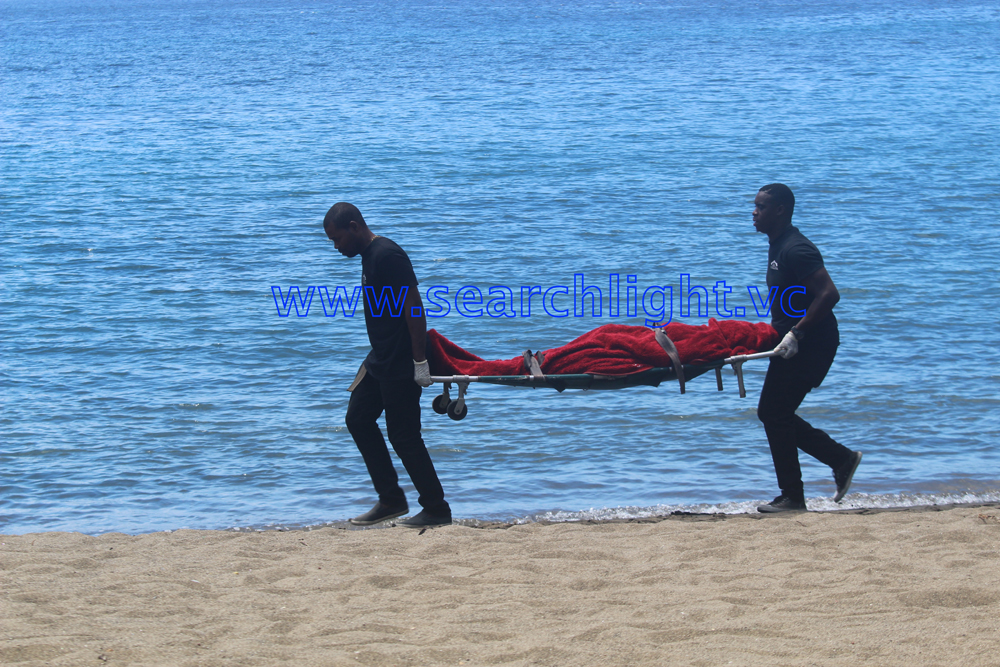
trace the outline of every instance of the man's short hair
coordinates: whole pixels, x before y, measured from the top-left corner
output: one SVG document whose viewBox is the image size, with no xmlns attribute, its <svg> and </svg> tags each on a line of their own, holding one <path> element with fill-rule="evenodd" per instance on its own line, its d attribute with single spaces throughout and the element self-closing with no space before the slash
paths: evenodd
<svg viewBox="0 0 1000 667">
<path fill-rule="evenodd" d="M 794 195 L 789 187 L 781 183 L 773 183 L 761 187 L 760 191 L 766 193 L 771 196 L 777 205 L 784 205 L 790 217 L 793 212 L 795 203 Z"/>
<path fill-rule="evenodd" d="M 338 202 L 330 208 L 324 219 L 324 228 L 329 229 L 343 229 L 348 227 L 350 221 L 354 220 L 362 227 L 367 227 L 363 217 L 358 208 L 352 204 L 344 202 Z"/>
</svg>

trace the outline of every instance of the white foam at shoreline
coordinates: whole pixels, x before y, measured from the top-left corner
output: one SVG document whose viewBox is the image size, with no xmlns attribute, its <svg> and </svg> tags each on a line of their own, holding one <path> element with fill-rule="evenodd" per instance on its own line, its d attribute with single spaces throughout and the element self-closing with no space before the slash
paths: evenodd
<svg viewBox="0 0 1000 667">
<path fill-rule="evenodd" d="M 456 517 L 455 523 L 472 526 L 496 523 L 525 524 L 541 522 L 569 522 L 623 520 L 662 517 L 677 512 L 696 514 L 757 514 L 757 506 L 770 501 L 763 499 L 750 501 L 729 502 L 713 504 L 661 505 L 645 507 L 631 506 L 607 508 L 592 508 L 575 512 L 563 511 L 549 511 L 523 516 L 497 516 L 485 518 L 468 518 Z M 876 494 L 856 493 L 850 494 L 840 503 L 835 503 L 828 497 L 807 498 L 807 505 L 810 511 L 825 511 L 871 509 L 890 509 L 942 505 L 971 505 L 993 503 L 1000 503 L 1000 489 L 981 492 L 925 493 L 897 494 Z M 272 524 L 261 526 L 232 527 L 227 530 L 242 532 L 301 530 L 312 530 L 332 526 L 344 527 L 345 520 L 308 525 Z M 360 530 L 392 527 L 391 521 L 377 526 L 351 528 Z"/>
<path fill-rule="evenodd" d="M 685 512 L 701 514 L 756 514 L 758 505 L 769 502 L 769 498 L 761 500 L 708 504 L 680 505 L 659 505 L 648 507 L 593 508 L 575 512 L 557 511 L 534 514 L 512 520 L 519 524 L 543 521 L 558 522 L 567 522 L 591 520 L 614 520 L 647 518 L 668 515 L 674 512 Z M 835 503 L 828 497 L 807 498 L 807 507 L 813 511 L 826 511 L 856 509 L 881 509 L 941 505 L 991 503 L 1000 502 L 1000 491 L 929 494 L 870 494 L 862 493 L 850 494 L 840 503 Z"/>
</svg>

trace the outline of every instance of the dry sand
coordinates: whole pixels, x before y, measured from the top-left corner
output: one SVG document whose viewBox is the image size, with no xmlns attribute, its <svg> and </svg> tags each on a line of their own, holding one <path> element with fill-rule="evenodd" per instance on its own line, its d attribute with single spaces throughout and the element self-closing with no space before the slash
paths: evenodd
<svg viewBox="0 0 1000 667">
<path fill-rule="evenodd" d="M 703 515 L 653 521 L 474 527 L 454 526 L 420 532 L 402 528 L 244 533 L 187 530 L 138 536 L 47 533 L 0 537 L 0 664 L 32 665 L 599 665 L 940 665 L 950 667 L 1000 664 L 1000 506 L 961 506 L 944 509 L 793 514 L 767 517 Z"/>
</svg>

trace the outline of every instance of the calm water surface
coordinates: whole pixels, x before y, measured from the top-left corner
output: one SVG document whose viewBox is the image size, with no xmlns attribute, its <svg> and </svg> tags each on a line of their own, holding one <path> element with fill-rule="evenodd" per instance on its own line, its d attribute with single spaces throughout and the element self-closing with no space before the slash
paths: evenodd
<svg viewBox="0 0 1000 667">
<path fill-rule="evenodd" d="M 996 367 L 1000 183 L 1000 4 L 969 2 L 792 2 L 375 3 L 296 0 L 95 2 L 1 0 L 0 345 L 0 533 L 56 530 L 148 532 L 161 529 L 314 524 L 353 517 L 374 501 L 366 471 L 343 422 L 349 383 L 368 346 L 362 319 L 324 318 L 317 298 L 308 317 L 278 318 L 270 286 L 357 285 L 361 263 L 337 255 L 321 231 L 321 218 L 333 201 L 354 201 L 375 230 L 407 248 L 423 286 L 572 285 L 574 272 L 603 287 L 610 273 L 638 275 L 638 285 L 677 285 L 681 273 L 706 286 L 723 279 L 736 288 L 728 303 L 752 309 L 745 286 L 763 284 L 768 242 L 751 225 L 752 198 L 760 184 L 783 180 L 797 192 L 796 224 L 820 247 L 840 292 L 841 349 L 826 384 L 807 399 L 801 414 L 866 456 L 848 500 L 854 507 L 1000 499 L 1000 372 Z M 458 518 L 629 516 L 697 505 L 738 512 L 776 494 L 768 449 L 754 409 L 766 364 L 748 367 L 749 398 L 739 400 L 732 379 L 721 395 L 710 376 L 692 381 L 683 397 L 672 386 L 594 393 L 473 386 L 468 419 L 454 423 L 429 411 L 433 390 L 424 393 L 424 434 Z M 641 318 L 465 318 L 454 312 L 431 325 L 483 358 L 506 358 L 559 345 L 604 322 L 642 323 Z M 808 496 L 832 495 L 828 469 L 803 457 Z"/>
</svg>

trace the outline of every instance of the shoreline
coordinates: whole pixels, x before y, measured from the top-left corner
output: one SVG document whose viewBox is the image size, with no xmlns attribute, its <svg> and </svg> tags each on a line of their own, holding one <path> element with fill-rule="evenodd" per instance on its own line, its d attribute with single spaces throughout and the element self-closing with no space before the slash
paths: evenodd
<svg viewBox="0 0 1000 667">
<path fill-rule="evenodd" d="M 783 515 L 770 515 L 754 513 L 693 512 L 679 510 L 664 514 L 645 517 L 553 520 L 547 519 L 508 521 L 469 519 L 458 519 L 452 524 L 476 529 L 503 530 L 516 526 L 531 525 L 562 525 L 647 524 L 675 520 L 712 520 L 744 518 L 757 519 Z M 856 508 L 809 510 L 807 514 L 853 514 L 864 515 L 891 512 L 936 512 L 962 508 L 981 508 L 1000 509 L 1000 501 L 989 502 L 933 504 L 891 507 Z M 234 527 L 222 529 L 193 529 L 237 533 L 284 532 L 311 532 L 326 528 L 353 531 L 379 530 L 397 527 L 391 521 L 372 526 L 355 526 L 344 520 L 319 524 L 305 525 L 250 527 Z"/>
<path fill-rule="evenodd" d="M 591 525 L 608 524 L 639 524 L 675 520 L 708 520 L 745 518 L 755 520 L 778 516 L 785 516 L 785 514 L 741 513 L 705 513 L 681 511 L 674 511 L 669 514 L 650 517 L 599 519 L 588 519 L 561 521 L 540 520 L 529 522 L 544 525 L 558 525 L 567 523 Z M 968 509 L 983 508 L 1000 509 L 1000 502 L 984 502 L 982 503 L 954 503 L 938 505 L 934 504 L 893 507 L 851 508 L 827 510 L 809 510 L 805 512 L 791 513 L 792 515 L 813 514 L 844 514 L 867 515 L 894 512 L 937 512 L 964 508 Z M 502 522 L 483 522 L 472 527 L 476 528 L 503 529 L 522 524 Z"/>
<path fill-rule="evenodd" d="M 751 512 L 698 512 L 682 510 L 675 510 L 668 513 L 637 517 L 611 518 L 571 518 L 560 520 L 527 517 L 523 520 L 510 521 L 469 518 L 456 519 L 452 525 L 478 529 L 494 530 L 526 525 L 561 525 L 644 524 L 675 520 L 713 520 L 721 518 L 735 519 L 740 517 L 754 519 L 764 518 L 770 515 Z M 242 534 L 277 532 L 312 532 L 326 528 L 351 531 L 381 530 L 396 527 L 392 521 L 370 526 L 355 526 L 344 520 L 311 524 L 270 524 L 259 526 L 235 526 L 223 528 L 175 528 L 136 533 L 129 533 L 115 530 L 98 533 L 83 533 L 79 531 L 45 530 L 16 533 L 4 533 L 0 527 L 0 537 L 13 537 L 63 533 L 98 537 L 106 535 L 126 535 L 132 537 L 159 534 L 169 534 L 181 531 L 233 533 Z M 840 509 L 810 509 L 806 514 L 854 514 L 865 515 L 892 512 L 936 512 L 962 508 L 989 508 L 1000 509 L 1000 501 L 981 501 L 983 502 L 930 504 L 878 507 L 848 507 Z M 781 514 L 769 516 L 785 516 Z"/>
</svg>

